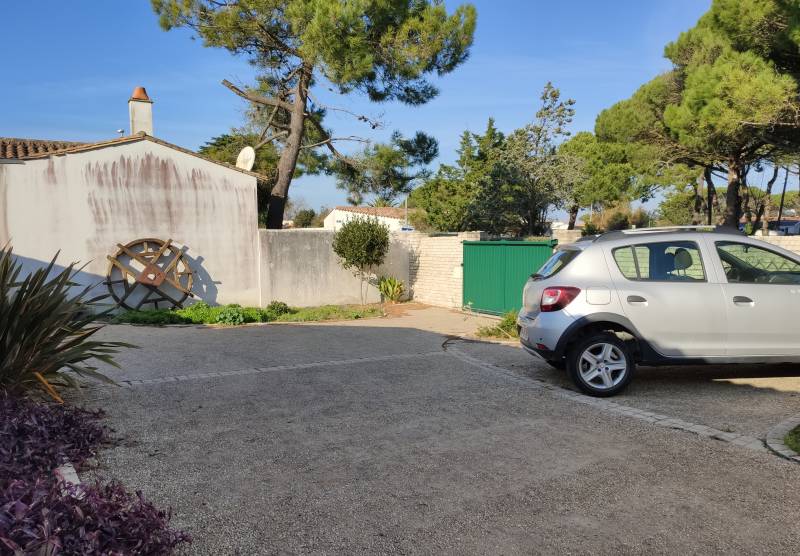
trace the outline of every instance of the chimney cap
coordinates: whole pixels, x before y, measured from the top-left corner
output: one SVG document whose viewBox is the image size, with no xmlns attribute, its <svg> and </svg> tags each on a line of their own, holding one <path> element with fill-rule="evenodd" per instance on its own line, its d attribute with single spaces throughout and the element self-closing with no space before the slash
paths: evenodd
<svg viewBox="0 0 800 556">
<path fill-rule="evenodd" d="M 133 91 L 130 100 L 132 101 L 136 100 L 137 101 L 152 102 L 147 93 L 145 88 L 142 86 L 137 86 Z"/>
</svg>

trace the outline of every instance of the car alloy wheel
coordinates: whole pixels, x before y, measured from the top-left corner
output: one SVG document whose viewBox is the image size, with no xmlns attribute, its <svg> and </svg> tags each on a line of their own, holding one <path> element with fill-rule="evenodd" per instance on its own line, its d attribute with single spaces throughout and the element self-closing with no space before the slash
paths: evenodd
<svg viewBox="0 0 800 556">
<path fill-rule="evenodd" d="M 567 355 L 567 364 L 570 376 L 575 384 L 584 392 L 591 395 L 602 397 L 611 396 L 623 390 L 631 380 L 635 366 L 630 352 L 625 342 L 612 333 L 604 331 L 589 335 L 583 338 L 571 347 Z"/>
<path fill-rule="evenodd" d="M 619 384 L 624 379 L 628 369 L 627 358 L 620 348 L 610 343 L 601 342 L 588 346 L 582 353 L 579 362 L 579 370 L 582 380 L 589 385 L 602 390 L 608 390 Z"/>
</svg>

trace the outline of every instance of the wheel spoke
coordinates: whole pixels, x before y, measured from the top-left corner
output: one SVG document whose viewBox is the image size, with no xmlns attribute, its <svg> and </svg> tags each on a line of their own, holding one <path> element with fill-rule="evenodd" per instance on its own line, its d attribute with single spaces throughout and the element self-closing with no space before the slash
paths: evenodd
<svg viewBox="0 0 800 556">
<path fill-rule="evenodd" d="M 601 374 L 600 370 L 596 369 L 594 369 L 582 375 L 585 381 L 590 382 L 596 378 Z"/>
<path fill-rule="evenodd" d="M 608 362 L 613 348 L 614 348 L 614 346 L 610 344 L 604 344 L 600 358 L 603 362 Z"/>
<path fill-rule="evenodd" d="M 614 382 L 610 373 L 610 371 L 606 370 L 600 371 L 600 375 L 602 379 L 604 387 L 609 388 L 613 386 Z"/>
<path fill-rule="evenodd" d="M 608 365 L 607 366 L 609 371 L 617 371 L 624 370 L 627 368 L 627 364 L 624 362 L 615 362 L 617 363 L 612 363 Z"/>
</svg>

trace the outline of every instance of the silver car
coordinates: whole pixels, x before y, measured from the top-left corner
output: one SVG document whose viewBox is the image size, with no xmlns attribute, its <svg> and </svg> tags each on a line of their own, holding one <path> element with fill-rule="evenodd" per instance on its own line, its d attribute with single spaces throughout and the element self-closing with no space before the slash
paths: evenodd
<svg viewBox="0 0 800 556">
<path fill-rule="evenodd" d="M 623 390 L 632 378 L 636 365 L 800 362 L 800 344 L 795 317 L 800 314 L 800 257 L 789 251 L 726 229 L 695 227 L 655 228 L 606 233 L 560 247 L 526 283 L 523 293 L 523 306 L 517 318 L 521 344 L 527 351 L 568 372 L 579 389 L 593 396 L 611 396 Z"/>
</svg>

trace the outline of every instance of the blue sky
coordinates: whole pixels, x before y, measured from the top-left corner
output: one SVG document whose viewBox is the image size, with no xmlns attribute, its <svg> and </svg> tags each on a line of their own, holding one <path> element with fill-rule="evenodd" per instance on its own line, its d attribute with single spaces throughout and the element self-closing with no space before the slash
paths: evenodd
<svg viewBox="0 0 800 556">
<path fill-rule="evenodd" d="M 212 137 L 242 123 L 243 102 L 219 84 L 223 78 L 246 85 L 254 74 L 246 62 L 221 50 L 205 48 L 186 31 L 162 32 L 147 0 L 83 0 L 76 2 L 46 0 L 42 2 L 14 2 L 4 6 L 0 29 L 0 44 L 5 53 L 0 91 L 0 136 L 90 141 L 113 137 L 117 128 L 128 128 L 127 101 L 134 86 L 144 84 L 154 102 L 154 135 L 193 150 Z M 343 115 L 331 114 L 327 122 L 340 135 L 358 134 L 384 141 L 394 128 L 408 134 L 420 129 L 440 139 L 440 162 L 452 162 L 462 130 L 482 131 L 489 117 L 494 117 L 500 130 L 509 131 L 532 119 L 543 84 L 551 80 L 564 94 L 577 100 L 573 131 L 591 130 L 598 111 L 630 95 L 638 86 L 669 66 L 662 56 L 664 45 L 690 26 L 708 9 L 711 0 L 574 0 L 568 3 L 537 0 L 477 0 L 478 24 L 471 58 L 453 73 L 436 81 L 442 93 L 426 106 L 413 108 L 397 104 L 372 104 L 360 97 L 336 98 L 320 94 L 326 100 L 360 113 L 381 116 L 386 128 L 375 132 Z M 343 204 L 344 196 L 329 176 L 311 176 L 293 183 L 291 195 L 313 206 Z M 458 3 L 448 0 L 445 4 L 452 9 Z"/>
</svg>

